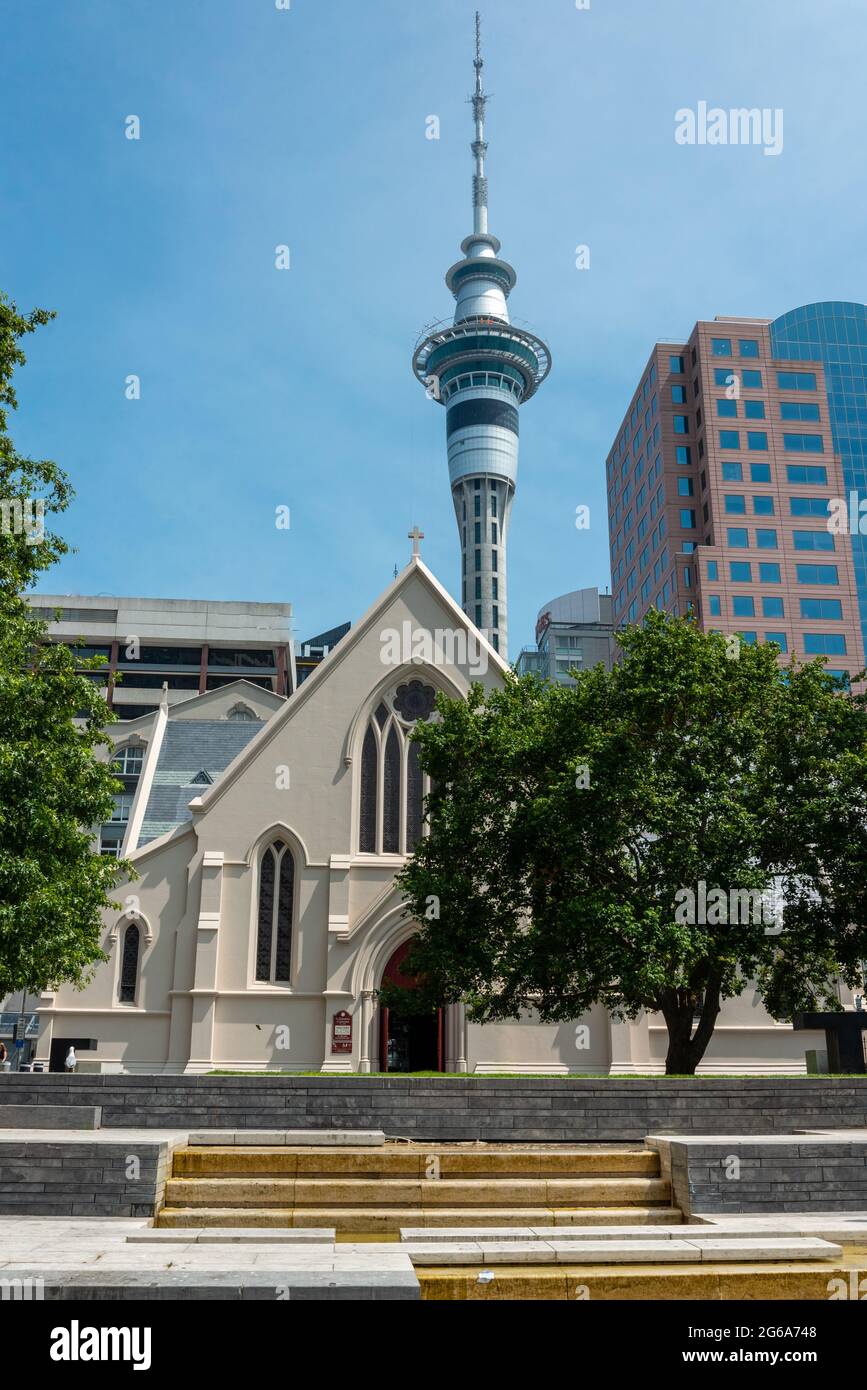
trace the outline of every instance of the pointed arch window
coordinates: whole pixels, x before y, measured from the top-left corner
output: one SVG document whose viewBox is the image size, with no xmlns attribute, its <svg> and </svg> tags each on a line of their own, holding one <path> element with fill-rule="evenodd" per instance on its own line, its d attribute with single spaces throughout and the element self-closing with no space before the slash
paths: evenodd
<svg viewBox="0 0 867 1390">
<path fill-rule="evenodd" d="M 291 978 L 292 936 L 294 911 L 295 869 L 294 858 L 286 842 L 278 840 L 265 849 L 260 864 L 256 946 L 256 982 L 290 984 Z"/>
<path fill-rule="evenodd" d="M 125 930 L 122 949 L 119 991 L 119 999 L 121 1003 L 135 1004 L 137 995 L 140 946 L 140 928 L 134 923 L 130 923 Z"/>
<path fill-rule="evenodd" d="M 418 679 L 398 686 L 391 696 L 379 703 L 369 721 L 363 740 L 359 776 L 359 852 L 375 854 L 410 854 L 423 832 L 423 805 L 428 782 L 422 771 L 417 746 L 411 738 L 413 724 L 430 717 L 434 709 L 435 690 Z"/>
</svg>

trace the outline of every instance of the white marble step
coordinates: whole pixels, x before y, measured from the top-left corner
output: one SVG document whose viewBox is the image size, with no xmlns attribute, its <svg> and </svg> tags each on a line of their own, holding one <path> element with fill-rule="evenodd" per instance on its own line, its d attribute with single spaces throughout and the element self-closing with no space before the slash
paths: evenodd
<svg viewBox="0 0 867 1390">
<path fill-rule="evenodd" d="M 757 1227 L 748 1219 L 740 1223 L 730 1223 L 723 1228 L 701 1223 L 670 1225 L 577 1226 L 513 1227 L 470 1226 L 435 1228 L 422 1227 L 400 1228 L 400 1242 L 428 1243 L 437 1242 L 462 1242 L 485 1243 L 540 1241 L 657 1240 L 689 1240 L 695 1238 L 789 1238 L 800 1235 L 820 1233 L 795 1231 L 787 1224 Z"/>
<path fill-rule="evenodd" d="M 614 1264 L 721 1263 L 790 1262 L 840 1259 L 842 1252 L 839 1246 L 817 1238 L 807 1237 L 767 1238 L 763 1237 L 729 1238 L 704 1237 L 687 1240 L 676 1238 L 648 1239 L 646 1230 L 642 1239 L 550 1240 L 459 1242 L 422 1241 L 401 1243 L 399 1248 L 406 1251 L 414 1266 L 521 1264 Z M 370 1250 L 377 1248 L 368 1245 L 357 1248 Z"/>
</svg>

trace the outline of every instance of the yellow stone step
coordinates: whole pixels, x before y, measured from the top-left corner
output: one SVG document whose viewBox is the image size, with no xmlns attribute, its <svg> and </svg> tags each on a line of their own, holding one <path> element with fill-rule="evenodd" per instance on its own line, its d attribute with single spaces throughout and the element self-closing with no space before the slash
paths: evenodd
<svg viewBox="0 0 867 1390">
<path fill-rule="evenodd" d="M 154 1224 L 159 1227 L 257 1227 L 334 1228 L 338 1233 L 378 1237 L 399 1232 L 404 1227 L 434 1228 L 439 1227 L 482 1226 L 494 1228 L 508 1226 L 609 1226 L 628 1225 L 669 1226 L 682 1224 L 682 1213 L 674 1207 L 618 1207 L 555 1209 L 545 1207 L 515 1208 L 482 1207 L 436 1208 L 389 1207 L 381 1205 L 377 1207 L 340 1207 L 330 1208 L 165 1206 L 158 1215 Z"/>
<path fill-rule="evenodd" d="M 667 1266 L 616 1266 L 582 1264 L 547 1267 L 497 1265 L 484 1273 L 475 1267 L 416 1268 L 423 1299 L 447 1301 L 554 1300 L 566 1301 L 653 1300 L 776 1300 L 827 1301 L 829 1281 L 835 1278 L 849 1279 L 847 1270 L 831 1261 L 806 1263 L 740 1264 L 687 1264 Z"/>
<path fill-rule="evenodd" d="M 420 1145 L 412 1149 L 394 1148 L 356 1150 L 224 1147 L 185 1147 L 174 1152 L 173 1176 L 378 1177 L 431 1177 L 434 1168 L 440 1177 L 484 1177 L 569 1178 L 628 1176 L 654 1177 L 659 1175 L 659 1155 L 653 1151 L 598 1150 L 593 1152 L 568 1150 L 533 1152 L 506 1149 L 494 1151 L 454 1151 Z"/>
<path fill-rule="evenodd" d="M 248 1177 L 190 1177 L 169 1179 L 166 1186 L 166 1205 L 175 1206 L 289 1207 L 294 1206 L 446 1206 L 453 1207 L 604 1206 L 670 1204 L 670 1183 L 660 1178 L 512 1179 L 497 1178 L 418 1180 L 395 1178 L 316 1178 Z"/>
</svg>

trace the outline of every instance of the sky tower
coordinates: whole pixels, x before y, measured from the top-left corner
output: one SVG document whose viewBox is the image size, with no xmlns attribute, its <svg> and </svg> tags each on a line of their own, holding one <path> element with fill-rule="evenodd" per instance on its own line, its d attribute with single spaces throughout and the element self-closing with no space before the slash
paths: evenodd
<svg viewBox="0 0 867 1390">
<path fill-rule="evenodd" d="M 500 241 L 488 232 L 488 182 L 485 171 L 487 144 L 483 130 L 488 98 L 483 89 L 480 20 L 476 12 L 475 89 L 470 99 L 474 119 L 473 232 L 460 244 L 464 256 L 446 272 L 446 284 L 456 299 L 455 319 L 436 324 L 416 346 L 412 368 L 432 399 L 445 406 L 449 476 L 462 550 L 461 592 L 463 609 L 504 657 L 508 655 L 507 535 L 517 476 L 520 405 L 533 395 L 550 370 L 550 352 L 541 338 L 510 323 L 507 301 L 518 276 L 511 265 L 499 257 Z"/>
</svg>

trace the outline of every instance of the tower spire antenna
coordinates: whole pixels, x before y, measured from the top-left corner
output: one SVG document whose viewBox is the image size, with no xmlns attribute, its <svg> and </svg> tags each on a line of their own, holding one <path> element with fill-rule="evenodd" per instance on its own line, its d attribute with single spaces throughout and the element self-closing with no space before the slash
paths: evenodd
<svg viewBox="0 0 867 1390">
<path fill-rule="evenodd" d="M 488 97 L 483 88 L 482 79 L 483 60 L 481 45 L 481 13 L 475 11 L 475 89 L 471 98 L 475 127 L 475 138 L 471 147 L 475 163 L 473 182 L 474 233 L 487 234 L 488 222 L 487 178 L 485 174 L 485 158 L 487 146 L 484 135 L 485 114 Z"/>
</svg>

